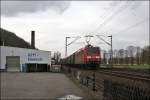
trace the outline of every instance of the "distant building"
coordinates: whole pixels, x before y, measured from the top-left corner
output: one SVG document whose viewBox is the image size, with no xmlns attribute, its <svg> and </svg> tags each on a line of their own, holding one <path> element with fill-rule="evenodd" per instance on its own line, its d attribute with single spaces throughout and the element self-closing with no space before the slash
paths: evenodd
<svg viewBox="0 0 150 100">
<path fill-rule="evenodd" d="M 51 66 L 51 52 L 49 51 L 45 51 L 33 49 L 29 49 L 13 47 L 1 46 L 0 47 L 0 55 L 1 53 L 0 57 L 1 61 L 0 62 L 0 69 L 3 71 L 20 71 L 29 72 L 42 71 L 40 72 L 44 71 L 48 71 L 50 66 Z"/>
</svg>

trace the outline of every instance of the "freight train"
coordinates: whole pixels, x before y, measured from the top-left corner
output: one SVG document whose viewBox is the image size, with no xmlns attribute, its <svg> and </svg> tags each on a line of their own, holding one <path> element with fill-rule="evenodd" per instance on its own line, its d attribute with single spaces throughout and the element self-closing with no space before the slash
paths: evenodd
<svg viewBox="0 0 150 100">
<path fill-rule="evenodd" d="M 94 46 L 87 44 L 89 45 L 87 45 L 83 48 L 82 48 L 79 50 L 75 52 L 71 55 L 63 59 L 61 59 L 61 64 L 64 65 L 75 67 L 83 68 L 86 69 L 90 69 L 88 68 L 93 69 L 95 69 L 99 67 L 100 65 L 101 59 L 100 48 L 98 47 L 94 47 Z"/>
</svg>

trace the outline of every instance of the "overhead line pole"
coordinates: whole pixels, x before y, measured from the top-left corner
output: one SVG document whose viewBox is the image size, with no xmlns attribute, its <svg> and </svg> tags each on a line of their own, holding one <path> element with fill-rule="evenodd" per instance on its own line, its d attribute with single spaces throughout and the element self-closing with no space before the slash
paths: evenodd
<svg viewBox="0 0 150 100">
<path fill-rule="evenodd" d="M 113 54 L 112 41 L 112 34 L 111 36 L 107 36 L 111 38 L 111 45 L 110 43 L 111 47 L 111 56 L 110 59 L 112 68 L 113 66 Z"/>
<path fill-rule="evenodd" d="M 149 48 L 148 46 L 149 50 L 149 74 L 150 72 L 150 32 L 149 35 Z"/>
<path fill-rule="evenodd" d="M 67 58 L 67 46 L 71 45 L 73 43 L 80 38 L 82 37 L 77 36 L 79 37 L 66 37 L 65 40 L 65 55 Z M 68 38 L 75 38 L 75 40 L 74 40 L 68 44 L 68 40 L 67 42 Z"/>
<path fill-rule="evenodd" d="M 111 47 L 110 50 L 110 63 L 112 68 L 113 66 L 113 54 L 112 41 L 112 35 L 106 37 L 110 37 L 110 43 L 106 41 L 102 38 L 101 39 L 100 35 L 96 35 L 96 36 L 107 44 Z"/>
<path fill-rule="evenodd" d="M 67 56 L 67 39 L 71 37 L 66 37 L 65 40 L 65 56 Z"/>
</svg>

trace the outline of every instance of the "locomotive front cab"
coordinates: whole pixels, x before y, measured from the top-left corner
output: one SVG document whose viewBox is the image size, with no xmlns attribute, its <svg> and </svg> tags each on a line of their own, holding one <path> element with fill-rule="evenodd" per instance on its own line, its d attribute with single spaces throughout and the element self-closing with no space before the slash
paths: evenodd
<svg viewBox="0 0 150 100">
<path fill-rule="evenodd" d="M 88 45 L 85 49 L 85 58 L 84 56 L 86 64 L 90 65 L 89 64 L 92 66 L 99 66 L 101 58 L 100 51 L 99 47 L 94 47 L 90 45 Z"/>
</svg>

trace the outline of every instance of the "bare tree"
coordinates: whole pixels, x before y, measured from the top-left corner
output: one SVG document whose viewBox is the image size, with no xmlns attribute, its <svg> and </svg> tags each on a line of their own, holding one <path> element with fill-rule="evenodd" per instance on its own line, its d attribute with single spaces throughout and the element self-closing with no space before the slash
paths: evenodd
<svg viewBox="0 0 150 100">
<path fill-rule="evenodd" d="M 141 48 L 137 46 L 138 47 L 133 46 L 129 46 L 125 49 L 121 49 L 117 50 L 118 49 L 113 50 L 113 64 L 128 64 L 126 65 L 131 64 L 131 65 L 135 64 L 139 65 L 142 64 L 150 64 L 150 58 L 149 54 L 150 56 L 150 51 L 149 46 L 147 46 L 142 49 Z M 108 55 L 108 54 L 105 50 L 104 55 L 104 59 L 102 60 L 106 62 L 104 63 L 107 63 Z"/>
<path fill-rule="evenodd" d="M 136 47 L 136 51 L 137 49 L 136 54 L 136 64 L 140 65 L 141 63 L 141 48 L 140 47 Z"/>
<path fill-rule="evenodd" d="M 118 50 L 114 49 L 116 50 L 113 50 L 113 62 L 114 64 L 118 64 L 119 63 L 118 60 Z"/>
<path fill-rule="evenodd" d="M 124 54 L 125 58 L 124 56 L 125 64 L 127 64 L 128 66 L 129 62 L 129 55 L 128 50 L 124 50 Z"/>
<path fill-rule="evenodd" d="M 122 64 L 123 64 L 124 60 L 123 62 L 124 54 L 124 49 L 120 49 L 118 52 L 119 59 L 119 63 Z"/>
<path fill-rule="evenodd" d="M 107 53 L 104 49 L 103 52 L 103 58 L 102 62 L 103 64 L 107 64 Z"/>
<path fill-rule="evenodd" d="M 149 58 L 150 51 L 148 46 L 144 47 L 141 54 L 142 54 L 142 64 L 149 64 L 150 60 L 149 62 L 150 59 Z"/>
<path fill-rule="evenodd" d="M 131 66 L 132 65 L 134 64 L 134 60 L 135 48 L 134 46 L 128 46 L 127 48 L 129 56 Z"/>
<path fill-rule="evenodd" d="M 57 51 L 58 52 L 54 52 L 54 56 L 53 59 L 54 59 L 56 64 L 59 64 L 60 62 L 61 57 L 61 53 Z"/>
</svg>

